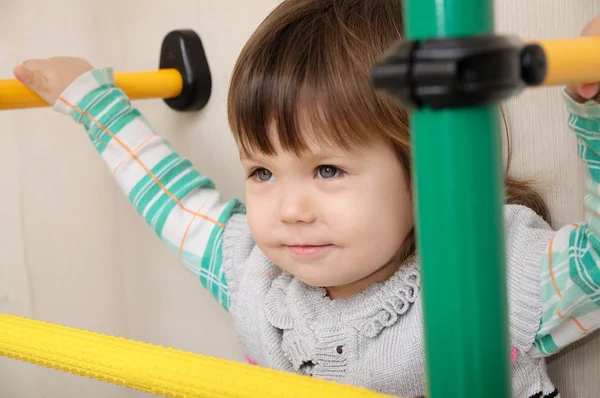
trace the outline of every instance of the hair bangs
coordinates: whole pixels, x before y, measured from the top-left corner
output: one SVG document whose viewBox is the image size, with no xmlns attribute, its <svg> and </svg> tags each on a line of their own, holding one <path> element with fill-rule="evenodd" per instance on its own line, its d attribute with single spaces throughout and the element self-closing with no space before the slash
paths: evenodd
<svg viewBox="0 0 600 398">
<path fill-rule="evenodd" d="M 335 19 L 325 13 L 318 16 L 313 15 L 309 18 L 297 18 L 284 26 L 258 31 L 256 40 L 249 42 L 238 61 L 232 80 L 228 108 L 230 125 L 240 150 L 247 153 L 257 152 L 269 155 L 275 154 L 277 148 L 297 154 L 307 151 L 314 144 L 350 149 L 368 143 L 374 136 L 384 120 L 389 119 L 389 115 L 382 115 L 382 100 L 370 83 L 370 69 L 376 58 L 368 56 L 357 58 L 365 44 L 349 31 L 342 29 L 334 23 Z"/>
</svg>

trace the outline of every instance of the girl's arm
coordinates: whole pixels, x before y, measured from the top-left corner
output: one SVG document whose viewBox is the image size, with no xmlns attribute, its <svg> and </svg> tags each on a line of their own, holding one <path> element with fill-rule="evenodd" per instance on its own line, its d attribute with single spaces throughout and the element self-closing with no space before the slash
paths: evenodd
<svg viewBox="0 0 600 398">
<path fill-rule="evenodd" d="M 543 258 L 540 282 L 543 310 L 540 327 L 535 339 L 532 355 L 549 355 L 554 353 L 600 327 L 600 134 L 600 104 L 594 101 L 579 103 L 573 100 L 570 95 L 563 91 L 569 115 L 569 125 L 577 137 L 579 155 L 585 162 L 588 170 L 585 199 L 586 223 L 568 225 L 559 230 L 551 241 Z"/>
<path fill-rule="evenodd" d="M 94 146 L 130 202 L 167 247 L 177 254 L 184 266 L 193 273 L 224 308 L 229 309 L 230 301 L 227 283 L 221 266 L 222 256 L 222 241 L 224 226 L 233 214 L 244 211 L 243 205 L 236 199 L 223 201 L 211 180 L 194 169 L 190 161 L 174 152 L 165 138 L 155 134 L 148 123 L 120 89 L 115 88 L 112 69 L 93 69 L 80 76 L 64 90 L 54 105 L 54 109 L 70 116 L 85 127 Z"/>
</svg>

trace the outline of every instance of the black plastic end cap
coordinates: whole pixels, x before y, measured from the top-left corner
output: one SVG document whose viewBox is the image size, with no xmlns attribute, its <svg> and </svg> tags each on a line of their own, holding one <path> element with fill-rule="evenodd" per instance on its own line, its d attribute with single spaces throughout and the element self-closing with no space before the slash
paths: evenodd
<svg viewBox="0 0 600 398">
<path fill-rule="evenodd" d="M 531 86 L 537 86 L 542 84 L 546 78 L 548 70 L 548 65 L 546 55 L 542 47 L 536 44 L 524 45 L 520 55 L 521 61 L 521 76 L 526 85 Z"/>
<path fill-rule="evenodd" d="M 182 74 L 183 84 L 182 90 L 179 96 L 172 98 L 164 99 L 165 103 L 171 108 L 178 111 L 195 111 L 200 110 L 207 104 L 211 94 L 212 86 L 212 80 L 209 67 L 202 43 L 199 36 L 192 30 L 176 30 L 168 33 L 165 37 L 162 44 L 159 67 L 161 69 L 175 68 Z"/>
</svg>

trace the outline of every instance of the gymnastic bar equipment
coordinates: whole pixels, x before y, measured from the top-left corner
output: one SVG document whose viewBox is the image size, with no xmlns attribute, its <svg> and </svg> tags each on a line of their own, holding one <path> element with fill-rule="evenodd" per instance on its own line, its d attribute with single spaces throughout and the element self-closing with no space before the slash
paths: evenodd
<svg viewBox="0 0 600 398">
<path fill-rule="evenodd" d="M 163 39 L 159 62 L 159 69 L 154 71 L 126 72 L 115 73 L 115 83 L 131 100 L 158 98 L 162 98 L 168 106 L 177 111 L 196 111 L 202 109 L 208 101 L 212 90 L 212 81 L 209 67 L 201 40 L 193 30 L 175 30 L 168 33 Z M 0 80 L 0 110 L 47 107 L 47 103 L 34 92 L 15 79 Z"/>
<path fill-rule="evenodd" d="M 395 97 L 410 110 L 413 177 L 415 196 L 417 242 L 421 268 L 428 398 L 507 398 L 512 396 L 507 307 L 507 283 L 504 226 L 504 186 L 499 103 L 529 87 L 600 81 L 600 38 L 590 38 L 522 42 L 515 37 L 494 35 L 494 0 L 407 0 L 404 5 L 407 38 L 388 52 L 372 70 L 373 86 Z"/>
<path fill-rule="evenodd" d="M 153 71 L 115 72 L 115 84 L 132 100 L 163 98 L 172 109 L 179 111 L 194 111 L 201 110 L 209 100 L 212 86 L 210 71 L 201 40 L 196 33 L 190 30 L 177 30 L 169 33 L 163 41 L 160 58 L 159 69 Z M 591 81 L 599 75 L 596 66 L 600 64 L 600 55 L 597 54 L 598 42 L 596 38 L 579 38 L 575 39 L 552 40 L 542 41 L 536 43 L 542 46 L 549 61 L 547 75 L 541 85 L 549 85 L 564 84 L 575 81 Z M 15 79 L 0 79 L 0 110 L 48 107 L 47 103 L 35 93 Z"/>
<path fill-rule="evenodd" d="M 364 389 L 251 365 L 222 360 L 131 340 L 104 335 L 15 316 L 2 314 L 0 318 L 0 355 L 138 390 L 166 397 L 181 398 L 218 398 L 222 397 L 275 398 L 304 398 L 308 397 L 323 398 L 341 397 L 348 398 L 392 398 Z"/>
</svg>

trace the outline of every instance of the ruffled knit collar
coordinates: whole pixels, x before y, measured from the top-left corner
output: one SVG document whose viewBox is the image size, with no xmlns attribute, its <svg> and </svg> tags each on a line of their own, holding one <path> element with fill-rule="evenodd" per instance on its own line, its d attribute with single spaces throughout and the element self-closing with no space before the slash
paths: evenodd
<svg viewBox="0 0 600 398">
<path fill-rule="evenodd" d="M 408 311 L 417 298 L 420 290 L 420 275 L 416 258 L 410 258 L 388 280 L 370 285 L 362 292 L 347 299 L 339 299 L 333 300 L 326 296 L 326 289 L 308 286 L 291 275 L 285 272 L 274 280 L 270 289 L 265 297 L 265 309 L 268 321 L 276 328 L 284 330 L 296 329 L 308 333 L 322 323 L 340 322 L 352 325 L 362 334 L 368 337 L 376 337 L 382 330 L 395 324 L 399 318 Z"/>
</svg>

